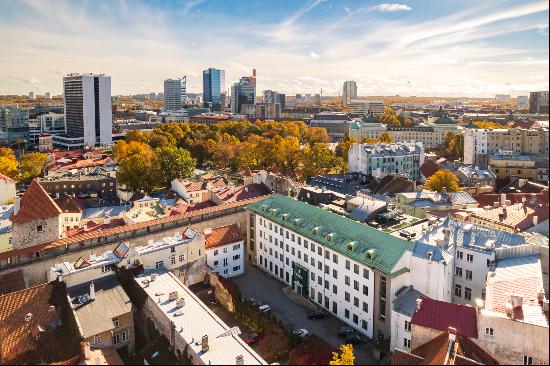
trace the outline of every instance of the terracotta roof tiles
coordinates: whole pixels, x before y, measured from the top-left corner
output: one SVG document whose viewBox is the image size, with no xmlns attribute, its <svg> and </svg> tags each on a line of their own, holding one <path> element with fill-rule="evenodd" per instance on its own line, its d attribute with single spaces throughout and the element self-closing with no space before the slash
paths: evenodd
<svg viewBox="0 0 550 366">
<path fill-rule="evenodd" d="M 209 249 L 222 246 L 244 240 L 244 236 L 241 232 L 237 224 L 233 224 L 212 229 L 212 231 L 208 234 L 205 233 L 205 249 Z"/>
<path fill-rule="evenodd" d="M 36 180 L 33 180 L 22 197 L 20 203 L 20 208 L 16 215 L 11 214 L 10 219 L 13 223 L 21 223 L 53 217 L 60 215 L 62 212 L 58 205 L 53 200 Z"/>
</svg>

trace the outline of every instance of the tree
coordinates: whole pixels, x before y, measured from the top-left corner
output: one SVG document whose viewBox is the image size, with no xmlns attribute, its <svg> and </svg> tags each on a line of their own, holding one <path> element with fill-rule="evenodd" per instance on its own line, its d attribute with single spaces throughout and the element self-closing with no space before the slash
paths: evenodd
<svg viewBox="0 0 550 366">
<path fill-rule="evenodd" d="M 193 177 L 194 170 L 196 166 L 196 160 L 192 157 L 188 150 L 171 146 L 167 146 L 155 148 L 155 156 L 153 165 L 154 172 L 163 187 L 170 187 L 172 180 L 179 178 L 189 178 Z"/>
<path fill-rule="evenodd" d="M 154 165 L 155 153 L 149 145 L 141 142 L 132 141 L 128 143 L 124 141 L 118 141 L 113 150 L 113 155 L 119 164 L 119 169 L 117 173 L 117 178 L 120 183 L 124 184 L 129 188 L 133 190 L 143 190 L 149 192 L 157 186 L 158 179 L 154 175 Z"/>
<path fill-rule="evenodd" d="M 337 352 L 333 352 L 333 359 L 334 360 L 330 361 L 330 365 L 354 365 L 355 355 L 354 357 L 353 351 L 353 347 L 350 343 L 345 345 L 340 346 L 341 354 L 339 356 Z"/>
<path fill-rule="evenodd" d="M 16 180 L 17 175 L 18 163 L 14 153 L 12 149 L 8 148 L 0 148 L 0 173 L 9 177 Z"/>
<path fill-rule="evenodd" d="M 385 108 L 384 113 L 378 117 L 380 121 L 384 124 L 391 126 L 400 126 L 401 124 L 394 110 L 390 108 Z"/>
<path fill-rule="evenodd" d="M 335 149 L 335 154 L 340 157 L 346 162 L 348 161 L 348 157 L 349 151 L 354 143 L 357 143 L 357 140 L 349 138 L 347 135 L 340 141 L 339 141 Z"/>
<path fill-rule="evenodd" d="M 448 192 L 456 192 L 461 190 L 458 179 L 450 170 L 444 169 L 438 171 L 428 178 L 424 185 L 425 189 L 435 192 L 442 192 L 444 187 Z"/>
<path fill-rule="evenodd" d="M 474 122 L 471 124 L 477 127 L 477 128 L 486 129 L 501 129 L 506 127 L 498 123 L 491 121 L 485 121 L 479 120 Z"/>
<path fill-rule="evenodd" d="M 393 141 L 391 137 L 387 132 L 383 132 L 380 136 L 380 142 L 385 143 L 392 143 Z"/>
<path fill-rule="evenodd" d="M 48 155 L 41 153 L 25 153 L 21 158 L 19 162 L 19 172 L 18 181 L 23 182 L 28 182 L 41 174 L 48 159 Z"/>
</svg>

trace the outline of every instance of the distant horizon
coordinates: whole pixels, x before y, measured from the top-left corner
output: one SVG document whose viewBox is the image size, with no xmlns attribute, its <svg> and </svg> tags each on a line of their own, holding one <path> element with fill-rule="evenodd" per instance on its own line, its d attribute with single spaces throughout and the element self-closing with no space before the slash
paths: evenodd
<svg viewBox="0 0 550 366">
<path fill-rule="evenodd" d="M 111 75 L 113 95 L 143 94 L 145 90 L 161 90 L 164 79 L 187 76 L 188 90 L 202 93 L 202 71 L 212 66 L 225 70 L 227 89 L 242 76 L 250 75 L 257 68 L 257 90 L 275 90 L 290 95 L 299 93 L 338 96 L 345 80 L 356 80 L 359 95 L 375 95 L 455 98 L 467 95 L 471 98 L 490 98 L 497 94 L 526 95 L 531 91 L 548 90 L 549 80 L 548 15 L 549 3 L 542 0 L 482 2 L 472 0 L 437 2 L 414 0 L 399 3 L 353 0 L 310 0 L 269 2 L 259 0 L 245 3 L 234 0 L 135 1 L 130 4 L 123 0 L 113 2 L 1 0 L 0 31 L 11 42 L 0 63 L 0 94 L 19 95 L 31 92 L 61 94 L 63 74 L 84 71 Z"/>
</svg>

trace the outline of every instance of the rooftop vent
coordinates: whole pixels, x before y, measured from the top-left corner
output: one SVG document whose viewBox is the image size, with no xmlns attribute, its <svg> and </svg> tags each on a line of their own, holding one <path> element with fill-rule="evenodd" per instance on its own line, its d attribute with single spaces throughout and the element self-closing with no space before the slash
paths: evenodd
<svg viewBox="0 0 550 366">
<path fill-rule="evenodd" d="M 178 291 L 173 291 L 169 293 L 169 301 L 174 301 L 178 299 Z"/>
<path fill-rule="evenodd" d="M 208 335 L 204 335 L 203 337 L 202 335 L 202 345 L 201 349 L 203 353 L 207 352 L 209 350 Z"/>
<path fill-rule="evenodd" d="M 242 355 L 237 355 L 236 358 L 236 365 L 244 365 L 244 359 Z"/>
<path fill-rule="evenodd" d="M 208 228 L 204 229 L 204 235 L 208 235 L 212 234 L 212 228 Z"/>
<path fill-rule="evenodd" d="M 151 277 L 150 281 L 152 282 L 156 280 L 157 275 L 154 273 L 150 275 L 152 276 Z"/>
<path fill-rule="evenodd" d="M 27 313 L 24 318 L 25 321 L 28 322 L 32 320 L 32 313 Z"/>
<path fill-rule="evenodd" d="M 376 249 L 371 249 L 367 250 L 366 254 L 366 258 L 372 260 L 374 260 L 376 257 Z"/>
<path fill-rule="evenodd" d="M 185 302 L 183 298 L 180 298 L 176 300 L 176 308 L 182 308 L 185 304 Z"/>
<path fill-rule="evenodd" d="M 420 298 L 419 297 L 416 301 L 416 310 L 420 310 L 421 308 L 422 303 L 422 299 Z"/>
</svg>

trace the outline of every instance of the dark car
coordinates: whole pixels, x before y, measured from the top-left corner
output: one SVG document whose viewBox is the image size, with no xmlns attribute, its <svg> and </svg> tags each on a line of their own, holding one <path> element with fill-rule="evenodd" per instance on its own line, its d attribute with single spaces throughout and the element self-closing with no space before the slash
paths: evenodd
<svg viewBox="0 0 550 366">
<path fill-rule="evenodd" d="M 338 330 L 338 336 L 343 338 L 344 337 L 355 334 L 355 332 L 352 328 L 346 327 L 340 327 Z"/>
<path fill-rule="evenodd" d="M 355 334 L 345 335 L 345 343 L 355 345 L 361 345 L 363 342 L 359 335 Z"/>
<path fill-rule="evenodd" d="M 246 344 L 251 345 L 259 341 L 264 336 L 260 333 L 253 333 L 243 338 L 243 340 Z"/>
<path fill-rule="evenodd" d="M 308 319 L 312 320 L 321 319 L 325 318 L 326 316 L 324 312 L 316 310 L 318 311 L 313 311 L 309 313 L 308 314 Z"/>
</svg>

